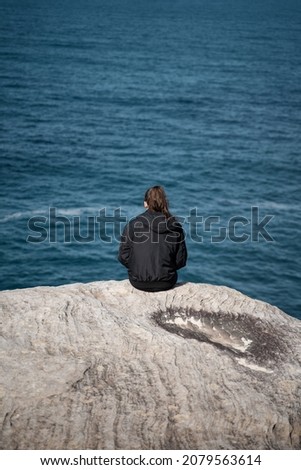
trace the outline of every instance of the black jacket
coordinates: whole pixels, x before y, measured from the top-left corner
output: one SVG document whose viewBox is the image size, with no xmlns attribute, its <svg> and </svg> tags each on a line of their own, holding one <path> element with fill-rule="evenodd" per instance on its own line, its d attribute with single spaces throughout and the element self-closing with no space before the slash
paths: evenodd
<svg viewBox="0 0 301 470">
<path fill-rule="evenodd" d="M 162 213 L 154 212 L 148 209 L 127 224 L 121 237 L 118 259 L 127 269 L 130 281 L 146 282 L 148 283 L 152 282 L 169 281 L 176 277 L 176 271 L 185 266 L 187 258 L 187 254 L 184 231 L 180 223 L 174 218 L 166 219 Z"/>
</svg>

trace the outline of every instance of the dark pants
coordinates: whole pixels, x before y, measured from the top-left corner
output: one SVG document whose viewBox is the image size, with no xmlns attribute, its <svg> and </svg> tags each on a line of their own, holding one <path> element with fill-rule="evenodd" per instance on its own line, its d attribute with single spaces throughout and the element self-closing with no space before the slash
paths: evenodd
<svg viewBox="0 0 301 470">
<path fill-rule="evenodd" d="M 139 290 L 145 291 L 148 292 L 152 292 L 165 291 L 170 289 L 173 288 L 177 281 L 177 274 L 175 274 L 171 280 L 165 281 L 154 281 L 150 282 L 136 281 L 129 279 L 132 286 Z"/>
</svg>

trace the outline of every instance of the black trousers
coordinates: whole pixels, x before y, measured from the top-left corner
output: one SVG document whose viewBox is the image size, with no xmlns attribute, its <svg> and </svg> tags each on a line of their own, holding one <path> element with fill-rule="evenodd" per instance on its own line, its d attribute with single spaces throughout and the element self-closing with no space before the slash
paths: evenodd
<svg viewBox="0 0 301 470">
<path fill-rule="evenodd" d="M 170 289 L 173 288 L 177 281 L 177 275 L 175 272 L 175 275 L 170 280 L 166 281 L 155 281 L 149 282 L 139 281 L 135 281 L 131 279 L 129 279 L 132 286 L 139 290 L 145 291 L 148 292 L 152 292 L 165 291 Z"/>
</svg>

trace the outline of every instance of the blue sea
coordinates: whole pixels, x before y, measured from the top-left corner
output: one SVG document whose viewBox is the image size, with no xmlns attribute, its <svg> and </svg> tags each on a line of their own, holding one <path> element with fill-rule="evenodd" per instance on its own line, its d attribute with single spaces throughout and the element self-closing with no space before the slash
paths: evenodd
<svg viewBox="0 0 301 470">
<path fill-rule="evenodd" d="M 185 229 L 189 256 L 187 266 L 179 272 L 179 280 L 229 286 L 257 299 L 265 300 L 301 320 L 301 4 L 299 0 L 117 0 L 0 0 L 0 121 L 1 197 L 0 290 L 126 278 L 127 273 L 117 260 L 118 240 L 125 221 L 142 212 L 144 191 L 155 184 L 163 185 L 169 198 L 171 212 L 180 218 Z"/>
</svg>

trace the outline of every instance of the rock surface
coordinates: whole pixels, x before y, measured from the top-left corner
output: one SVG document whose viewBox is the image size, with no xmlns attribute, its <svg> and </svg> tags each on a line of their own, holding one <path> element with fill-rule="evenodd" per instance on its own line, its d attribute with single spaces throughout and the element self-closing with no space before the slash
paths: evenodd
<svg viewBox="0 0 301 470">
<path fill-rule="evenodd" d="M 255 300 L 227 287 L 188 283 L 176 286 L 173 290 L 154 294 L 137 291 L 126 281 L 105 281 L 54 287 L 41 287 L 0 292 L 1 303 L 0 449 L 301 449 L 301 322 L 287 315 L 269 304 Z"/>
</svg>

